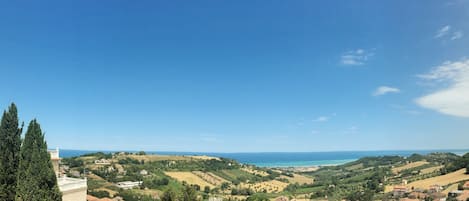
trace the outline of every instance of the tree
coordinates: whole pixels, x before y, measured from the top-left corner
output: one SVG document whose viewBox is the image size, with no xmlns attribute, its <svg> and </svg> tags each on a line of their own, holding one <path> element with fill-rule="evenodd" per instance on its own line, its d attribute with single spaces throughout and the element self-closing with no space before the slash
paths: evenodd
<svg viewBox="0 0 469 201">
<path fill-rule="evenodd" d="M 223 191 L 229 188 L 230 184 L 231 183 L 225 182 L 224 182 L 220 185 L 222 186 L 220 187 L 222 191 Z"/>
<path fill-rule="evenodd" d="M 358 191 L 350 193 L 347 197 L 347 200 L 352 201 L 372 201 L 373 199 L 374 194 L 373 191 L 369 190 L 367 190 L 363 192 Z"/>
<path fill-rule="evenodd" d="M 209 192 L 210 194 L 210 187 L 209 186 L 205 186 L 204 188 L 204 192 L 208 194 Z"/>
<path fill-rule="evenodd" d="M 36 120 L 32 120 L 29 125 L 20 152 L 20 158 L 18 172 L 18 180 L 16 194 L 16 201 L 61 201 L 62 197 L 57 184 L 57 180 L 51 161 L 49 153 L 47 151 L 47 145 L 44 139 L 44 137 L 39 124 Z"/>
<path fill-rule="evenodd" d="M 178 197 L 177 193 L 172 189 L 170 188 L 168 189 L 164 192 L 162 197 L 161 198 L 162 201 L 177 201 L 179 200 Z"/>
<path fill-rule="evenodd" d="M 187 185 L 186 184 L 183 194 L 183 201 L 196 201 L 197 199 L 197 193 L 194 187 Z"/>
<path fill-rule="evenodd" d="M 17 180 L 17 174 L 19 162 L 19 157 L 21 142 L 21 134 L 22 130 L 19 125 L 17 110 L 16 106 L 13 102 L 8 109 L 8 111 L 4 111 L 1 121 L 0 130 L 0 200 L 13 200 L 15 199 Z"/>
</svg>

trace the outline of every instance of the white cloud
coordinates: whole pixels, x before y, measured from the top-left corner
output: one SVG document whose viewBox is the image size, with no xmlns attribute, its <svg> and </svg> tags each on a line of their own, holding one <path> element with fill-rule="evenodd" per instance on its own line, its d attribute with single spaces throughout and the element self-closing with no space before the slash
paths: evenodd
<svg viewBox="0 0 469 201">
<path fill-rule="evenodd" d="M 361 65 L 365 64 L 365 62 L 369 60 L 369 58 L 373 56 L 375 54 L 372 52 L 361 49 L 357 49 L 357 50 L 348 51 L 342 54 L 340 63 L 341 62 L 344 65 Z"/>
<path fill-rule="evenodd" d="M 454 32 L 451 38 L 451 40 L 454 40 L 459 39 L 463 37 L 463 32 L 461 31 L 457 31 L 455 32 Z"/>
<path fill-rule="evenodd" d="M 418 75 L 418 77 L 426 81 L 444 85 L 444 87 L 426 95 L 416 99 L 416 103 L 422 107 L 434 110 L 444 114 L 461 117 L 469 117 L 469 59 L 464 59 L 460 61 L 452 62 L 448 61 L 439 66 L 433 68 L 429 73 Z"/>
<path fill-rule="evenodd" d="M 379 96 L 384 95 L 388 93 L 399 93 L 400 91 L 400 89 L 393 87 L 385 86 L 381 86 L 377 88 L 372 94 L 374 96 Z"/>
<path fill-rule="evenodd" d="M 317 118 L 312 120 L 314 122 L 324 122 L 329 120 L 330 118 L 326 116 L 321 116 Z"/>
<path fill-rule="evenodd" d="M 451 26 L 447 25 L 443 27 L 438 30 L 435 36 L 435 38 L 439 38 L 444 36 L 448 34 L 451 28 Z"/>
</svg>

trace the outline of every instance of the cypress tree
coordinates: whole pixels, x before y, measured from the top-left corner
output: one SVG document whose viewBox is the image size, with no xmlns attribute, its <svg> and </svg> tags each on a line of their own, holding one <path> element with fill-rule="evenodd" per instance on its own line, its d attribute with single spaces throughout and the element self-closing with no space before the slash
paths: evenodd
<svg viewBox="0 0 469 201">
<path fill-rule="evenodd" d="M 21 134 L 22 130 L 19 126 L 18 116 L 16 107 L 13 102 L 8 109 L 8 111 L 4 111 L 1 121 L 0 126 L 0 200 L 11 201 L 15 199 L 15 195 L 17 180 L 17 173 L 19 161 L 19 155 L 21 143 Z"/>
<path fill-rule="evenodd" d="M 16 195 L 16 201 L 61 201 L 62 199 L 61 194 L 58 188 L 56 176 L 54 172 L 49 153 L 47 151 L 47 145 L 44 140 L 44 136 L 39 125 L 36 120 L 32 120 L 29 125 L 20 151 L 20 158 L 18 174 L 18 179 Z"/>
</svg>

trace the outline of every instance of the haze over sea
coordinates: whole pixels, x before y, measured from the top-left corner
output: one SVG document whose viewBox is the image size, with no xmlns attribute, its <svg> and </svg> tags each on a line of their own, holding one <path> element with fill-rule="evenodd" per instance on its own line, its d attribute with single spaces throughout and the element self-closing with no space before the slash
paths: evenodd
<svg viewBox="0 0 469 201">
<path fill-rule="evenodd" d="M 242 163 L 255 165 L 262 167 L 300 167 L 315 166 L 338 165 L 353 161 L 363 157 L 376 156 L 387 156 L 391 155 L 408 156 L 415 153 L 420 154 L 426 154 L 436 152 L 450 152 L 458 155 L 462 155 L 467 152 L 469 152 L 469 150 L 457 149 L 450 149 L 446 150 L 397 150 L 375 151 L 344 151 L 322 152 L 269 152 L 247 153 L 219 153 L 197 152 L 178 152 L 156 151 L 147 151 L 146 154 L 177 155 L 203 155 L 221 157 L 234 159 Z M 60 150 L 60 157 L 64 158 L 69 157 L 78 156 L 89 153 L 97 152 L 98 151 L 84 150 L 65 150 Z M 119 152 L 117 151 L 101 151 L 106 153 L 113 152 Z M 137 152 L 135 151 L 126 151 L 129 152 Z"/>
</svg>

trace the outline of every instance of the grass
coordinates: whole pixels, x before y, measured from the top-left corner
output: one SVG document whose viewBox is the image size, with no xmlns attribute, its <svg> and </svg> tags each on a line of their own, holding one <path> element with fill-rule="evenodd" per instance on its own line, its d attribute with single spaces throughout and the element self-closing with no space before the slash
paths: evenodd
<svg viewBox="0 0 469 201">
<path fill-rule="evenodd" d="M 313 182 L 313 178 L 306 176 L 298 174 L 293 174 L 293 177 L 283 176 L 285 175 L 280 176 L 280 178 L 284 178 L 288 180 L 290 184 L 291 183 L 306 184 L 312 184 Z"/>
<path fill-rule="evenodd" d="M 249 167 L 245 167 L 243 168 L 242 169 L 242 170 L 252 174 L 263 176 L 265 176 L 270 175 L 266 172 L 261 170 L 257 170 Z"/>
<path fill-rule="evenodd" d="M 205 181 L 215 186 L 218 186 L 225 182 L 227 182 L 228 181 L 210 172 L 195 171 L 191 172 L 193 173 Z"/>
<path fill-rule="evenodd" d="M 456 183 L 460 181 L 469 180 L 469 174 L 465 174 L 466 170 L 465 168 L 464 168 L 457 171 L 449 173 L 445 175 L 437 176 L 425 179 L 412 182 L 407 185 L 410 189 L 410 187 L 425 189 L 429 189 L 429 186 L 437 184 L 437 185 L 444 186 L 451 184 Z M 386 186 L 386 190 L 384 191 L 388 192 L 392 190 L 394 188 L 391 186 Z"/>
<path fill-rule="evenodd" d="M 252 184 L 245 183 L 241 183 L 240 186 L 240 187 L 245 188 L 249 188 L 255 191 L 256 192 L 268 192 L 266 193 L 280 192 L 284 190 L 287 185 L 288 187 L 288 183 L 281 182 L 276 180 L 272 180 L 270 181 L 260 182 Z"/>
<path fill-rule="evenodd" d="M 425 189 L 429 187 L 431 185 L 437 184 L 441 186 L 447 185 L 453 183 L 469 179 L 469 174 L 465 174 L 466 170 L 465 168 L 454 172 L 446 174 L 446 175 L 439 176 L 426 179 L 413 182 L 407 185 L 409 186 L 413 186 L 416 188 L 421 188 Z"/>
<path fill-rule="evenodd" d="M 423 169 L 420 171 L 420 174 L 427 174 L 432 173 L 439 170 L 443 167 L 445 166 L 441 165 L 440 166 L 436 166 Z"/>
<path fill-rule="evenodd" d="M 359 164 L 352 165 L 345 168 L 345 169 L 350 171 L 353 170 L 362 169 L 364 167 L 363 163 L 359 163 Z"/>
<path fill-rule="evenodd" d="M 204 180 L 202 178 L 191 172 L 165 172 L 165 174 L 181 182 L 184 181 L 188 183 L 189 184 L 199 185 L 202 188 L 206 187 L 204 186 L 208 186 L 211 188 L 215 187 L 213 186 L 215 185 L 211 184 Z"/>
<path fill-rule="evenodd" d="M 306 193 L 310 193 L 318 191 L 324 189 L 324 187 L 322 186 L 313 186 L 315 187 L 300 188 L 296 190 L 296 193 L 302 194 Z"/>
<path fill-rule="evenodd" d="M 393 168 L 392 167 L 392 172 L 395 174 L 397 174 L 402 171 L 404 170 L 413 168 L 428 164 L 428 162 L 426 161 L 416 161 L 418 162 L 414 162 L 406 164 L 405 165 Z"/>
<path fill-rule="evenodd" d="M 222 170 L 213 172 L 217 175 L 227 180 L 232 182 L 239 179 L 240 178 L 245 178 L 249 180 L 254 177 L 254 175 L 245 171 L 238 169 L 231 169 L 227 170 Z"/>
<path fill-rule="evenodd" d="M 451 191 L 459 189 L 458 188 L 458 183 L 454 183 L 456 184 L 453 184 L 448 187 L 443 191 L 441 192 L 444 193 L 446 195 Z"/>
</svg>

